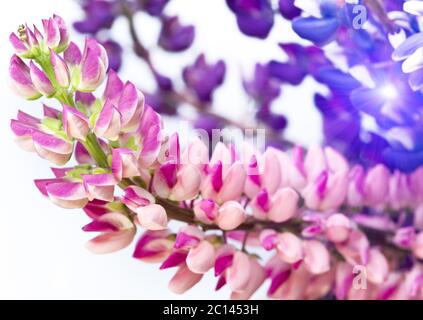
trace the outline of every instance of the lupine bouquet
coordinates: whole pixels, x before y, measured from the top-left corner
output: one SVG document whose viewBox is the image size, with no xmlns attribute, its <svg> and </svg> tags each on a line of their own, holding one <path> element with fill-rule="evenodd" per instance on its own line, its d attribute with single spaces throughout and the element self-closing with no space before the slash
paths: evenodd
<svg viewBox="0 0 423 320">
<path fill-rule="evenodd" d="M 69 31 L 59 16 L 41 21 L 43 28 L 23 26 L 9 37 L 16 52 L 10 60 L 10 78 L 12 88 L 25 99 L 34 100 L 44 97 L 47 104 L 40 105 L 45 115 L 40 119 L 20 111 L 10 125 L 19 145 L 53 164 L 52 177 L 34 181 L 40 192 L 58 206 L 67 209 L 83 209 L 91 221 L 82 230 L 97 234 L 87 244 L 87 248 L 97 254 L 111 253 L 124 248 L 136 241 L 133 257 L 142 261 L 159 264 L 160 269 L 176 268 L 168 287 L 174 292 L 183 293 L 199 282 L 205 273 L 212 272 L 216 277 L 216 290 L 228 285 L 233 299 L 249 299 L 261 286 L 266 286 L 268 297 L 282 299 L 423 299 L 423 166 L 406 173 L 390 170 L 383 164 L 365 167 L 359 164 L 350 164 L 343 155 L 331 147 L 296 147 L 283 151 L 270 147 L 262 151 L 248 144 L 240 145 L 217 143 L 210 154 L 206 140 L 194 139 L 182 149 L 178 135 L 165 133 L 160 115 L 144 102 L 144 96 L 133 83 L 124 81 L 110 68 L 105 48 L 94 39 L 87 38 L 83 47 L 69 41 Z M 407 39 L 397 59 L 407 58 L 414 50 Z M 173 230 L 167 226 L 171 220 L 179 222 L 180 229 Z M 73 154 L 76 165 L 70 165 Z"/>
</svg>

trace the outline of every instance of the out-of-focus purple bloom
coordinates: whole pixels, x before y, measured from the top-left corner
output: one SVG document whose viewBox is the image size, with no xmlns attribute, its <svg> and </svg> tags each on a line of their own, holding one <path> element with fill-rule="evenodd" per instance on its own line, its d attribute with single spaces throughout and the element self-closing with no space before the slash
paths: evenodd
<svg viewBox="0 0 423 320">
<path fill-rule="evenodd" d="M 202 129 L 208 132 L 209 137 L 212 137 L 213 129 L 218 129 L 222 128 L 222 123 L 217 118 L 212 115 L 201 115 L 195 120 L 194 124 L 194 128 L 198 129 Z"/>
<path fill-rule="evenodd" d="M 267 37 L 273 26 L 274 22 L 274 16 L 270 0 L 226 0 L 226 3 L 236 16 L 238 26 L 241 32 L 249 36 L 255 37 L 263 39 Z"/>
<path fill-rule="evenodd" d="M 173 84 L 171 79 L 157 72 L 154 72 L 154 76 L 158 86 L 161 90 L 166 91 L 171 91 L 173 88 Z"/>
<path fill-rule="evenodd" d="M 153 16 L 160 16 L 162 13 L 169 0 L 138 0 L 138 6 L 143 10 L 149 14 Z"/>
<path fill-rule="evenodd" d="M 257 119 L 258 119 L 265 123 L 274 130 L 278 131 L 281 130 L 285 129 L 288 123 L 286 118 L 285 116 L 273 113 L 268 109 L 270 108 L 262 107 L 256 114 Z"/>
<path fill-rule="evenodd" d="M 112 40 L 108 40 L 101 43 L 104 47 L 106 49 L 109 60 L 109 68 L 114 70 L 118 72 L 120 68 L 122 63 L 122 55 L 123 51 L 121 46 L 116 42 Z"/>
<path fill-rule="evenodd" d="M 186 26 L 181 25 L 177 16 L 172 17 L 164 17 L 162 21 L 163 21 L 158 43 L 162 48 L 168 51 L 174 52 L 178 52 L 183 51 L 189 48 L 192 44 L 194 40 L 195 34 L 195 27 L 190 25 Z"/>
<path fill-rule="evenodd" d="M 276 78 L 282 82 L 286 82 L 293 85 L 299 85 L 307 74 L 313 75 L 323 66 L 329 64 L 329 63 L 322 50 L 314 46 L 306 47 L 293 43 L 289 43 L 285 44 L 280 44 L 281 49 L 288 55 L 288 62 L 280 62 L 272 59 L 268 64 L 269 71 L 272 77 Z"/>
<path fill-rule="evenodd" d="M 111 27 L 118 13 L 119 4 L 117 1 L 97 0 L 83 0 L 83 9 L 85 13 L 84 19 L 74 23 L 74 27 L 78 32 L 83 33 L 95 34 L 102 29 L 107 29 Z"/>
<path fill-rule="evenodd" d="M 244 80 L 243 84 L 246 91 L 260 106 L 267 106 L 280 95 L 280 85 L 278 81 L 271 78 L 270 73 L 268 65 L 256 64 L 255 68 L 254 75 L 251 80 Z"/>
<path fill-rule="evenodd" d="M 183 69 L 183 78 L 188 88 L 195 92 L 196 96 L 203 102 L 211 102 L 213 93 L 215 89 L 223 83 L 226 69 L 225 63 L 221 60 L 213 64 L 207 64 L 204 54 L 201 54 L 196 60 L 194 64 Z"/>
<path fill-rule="evenodd" d="M 284 116 L 275 114 L 270 109 L 272 103 L 280 94 L 280 85 L 279 81 L 271 77 L 270 69 L 268 65 L 256 64 L 254 75 L 251 80 L 244 80 L 243 84 L 246 91 L 255 101 L 258 107 L 256 117 L 263 122 L 275 130 L 281 130 L 285 128 L 287 124 L 287 120 Z"/>
<path fill-rule="evenodd" d="M 279 10 L 282 16 L 287 19 L 290 20 L 291 20 L 297 17 L 301 14 L 301 10 L 294 5 L 295 0 L 279 0 Z"/>
<path fill-rule="evenodd" d="M 168 98 L 168 94 L 162 90 L 157 90 L 157 91 L 151 94 L 144 92 L 145 99 L 146 103 L 147 104 L 153 107 L 155 111 L 161 114 L 166 115 L 175 115 L 177 112 L 177 105 L 173 100 Z"/>
</svg>

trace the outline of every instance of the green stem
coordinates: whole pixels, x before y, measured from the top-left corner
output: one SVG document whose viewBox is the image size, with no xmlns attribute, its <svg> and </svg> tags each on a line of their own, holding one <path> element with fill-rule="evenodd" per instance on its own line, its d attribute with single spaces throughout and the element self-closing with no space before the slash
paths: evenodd
<svg viewBox="0 0 423 320">
<path fill-rule="evenodd" d="M 81 141 L 81 142 L 87 150 L 91 156 L 100 167 L 106 168 L 110 167 L 108 162 L 107 157 L 100 145 L 96 137 L 93 133 L 90 133 L 87 137 L 86 141 Z"/>
</svg>

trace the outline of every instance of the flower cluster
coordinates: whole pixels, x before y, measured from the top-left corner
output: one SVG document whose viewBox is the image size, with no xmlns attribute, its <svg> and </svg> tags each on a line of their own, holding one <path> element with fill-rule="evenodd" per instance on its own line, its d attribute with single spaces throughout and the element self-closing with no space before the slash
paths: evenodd
<svg viewBox="0 0 423 320">
<path fill-rule="evenodd" d="M 83 50 L 68 40 L 67 30 L 60 17 L 43 21 L 44 33 L 24 27 L 10 37 L 17 53 L 11 59 L 10 76 L 13 87 L 26 99 L 36 99 L 42 96 L 59 101 L 60 109 L 43 105 L 44 117 L 39 119 L 20 111 L 10 125 L 20 146 L 61 167 L 52 169 L 55 178 L 36 180 L 35 184 L 44 196 L 60 207 L 69 209 L 82 208 L 91 220 L 82 230 L 99 233 L 86 246 L 95 253 L 110 253 L 127 247 L 135 238 L 138 229 L 143 230 L 133 253 L 134 258 L 148 262 L 161 263 L 160 269 L 178 268 L 168 287 L 176 293 L 183 293 L 200 281 L 204 274 L 213 269 L 217 280 L 216 290 L 228 284 L 233 299 L 247 299 L 269 279 L 268 297 L 287 299 L 315 299 L 333 297 L 340 299 L 414 299 L 423 297 L 423 166 L 409 173 L 389 170 L 383 163 L 367 169 L 360 165 L 350 166 L 345 157 L 331 147 L 312 147 L 306 152 L 298 146 L 287 152 L 271 148 L 261 152 L 248 145 L 235 146 L 218 143 L 210 157 L 206 141 L 195 140 L 182 148 L 177 134 L 165 135 L 159 114 L 144 102 L 144 95 L 130 82 L 124 83 L 114 71 L 108 70 L 108 59 L 104 47 L 93 39 L 87 39 Z M 184 222 L 176 233 L 167 225 L 170 220 Z M 365 290 L 355 284 L 356 271 L 366 282 Z M 66 166 L 73 155 L 78 165 Z M 106 80 L 104 91 L 98 88 Z"/>
<path fill-rule="evenodd" d="M 281 56 L 256 65 L 252 73 L 252 79 L 240 79 L 244 85 L 246 95 L 253 99 L 255 111 L 252 118 L 238 123 L 213 112 L 213 92 L 222 85 L 225 73 L 224 58 L 214 63 L 206 63 L 205 53 L 201 54 L 192 66 L 181 66 L 181 76 L 185 84 L 182 88 L 177 85 L 180 79 L 170 79 L 155 65 L 150 57 L 150 48 L 144 45 L 142 37 L 137 33 L 135 15 L 148 14 L 161 22 L 161 29 L 157 42 L 161 49 L 176 54 L 191 47 L 194 40 L 194 27 L 182 24 L 177 16 L 167 15 L 169 1 L 157 0 L 83 0 L 85 18 L 74 25 L 78 31 L 94 35 L 104 44 L 110 55 L 111 66 L 117 68 L 122 59 L 118 44 L 104 36 L 119 16 L 125 17 L 128 21 L 136 55 L 148 65 L 157 84 L 156 90 L 146 95 L 146 101 L 162 114 L 177 116 L 181 105 L 191 105 L 199 115 L 193 120 L 194 126 L 210 132 L 212 128 L 231 126 L 244 128 L 246 123 L 266 128 L 268 144 L 282 149 L 295 143 L 285 140 L 283 133 L 289 122 L 280 108 L 275 108 L 284 86 L 300 86 L 304 79 L 311 77 L 327 88 L 326 94 L 316 93 L 313 103 L 322 116 L 325 143 L 335 148 L 355 163 L 368 167 L 383 163 L 391 169 L 411 172 L 423 164 L 423 149 L 420 143 L 423 133 L 420 128 L 422 115 L 421 18 L 422 11 L 420 1 L 386 0 L 227 0 L 226 4 L 238 28 L 243 35 L 264 41 L 276 28 L 278 19 L 283 19 L 290 24 L 295 34 L 310 44 L 288 43 L 278 44 L 284 52 Z"/>
</svg>

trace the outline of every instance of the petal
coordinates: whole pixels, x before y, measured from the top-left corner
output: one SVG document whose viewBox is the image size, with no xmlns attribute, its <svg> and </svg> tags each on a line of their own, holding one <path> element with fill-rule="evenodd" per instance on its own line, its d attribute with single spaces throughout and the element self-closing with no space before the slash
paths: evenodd
<svg viewBox="0 0 423 320">
<path fill-rule="evenodd" d="M 143 207 L 139 207 L 136 211 L 138 215 L 138 220 L 142 226 L 149 230 L 163 230 L 167 228 L 167 215 L 165 210 L 162 206 L 155 204 L 151 204 Z"/>
</svg>

